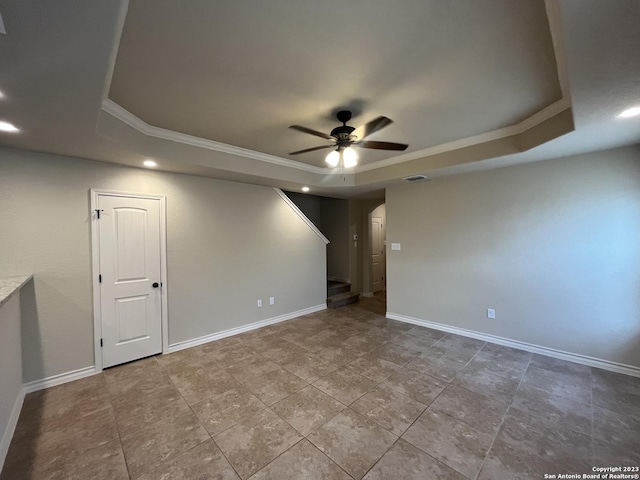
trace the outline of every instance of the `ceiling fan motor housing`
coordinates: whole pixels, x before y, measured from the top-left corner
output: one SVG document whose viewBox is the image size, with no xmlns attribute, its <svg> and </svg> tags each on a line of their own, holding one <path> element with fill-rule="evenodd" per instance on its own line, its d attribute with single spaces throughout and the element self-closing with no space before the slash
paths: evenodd
<svg viewBox="0 0 640 480">
<path fill-rule="evenodd" d="M 356 129 L 353 127 L 345 125 L 352 117 L 352 113 L 347 110 L 343 110 L 338 112 L 336 116 L 339 121 L 343 123 L 343 125 L 335 128 L 331 131 L 330 135 L 336 139 L 338 148 L 343 148 L 348 147 L 356 138 L 351 133 Z"/>
<path fill-rule="evenodd" d="M 356 129 L 353 127 L 345 125 L 334 128 L 331 132 L 330 135 L 336 139 L 338 146 L 348 146 L 356 138 L 351 133 Z"/>
</svg>

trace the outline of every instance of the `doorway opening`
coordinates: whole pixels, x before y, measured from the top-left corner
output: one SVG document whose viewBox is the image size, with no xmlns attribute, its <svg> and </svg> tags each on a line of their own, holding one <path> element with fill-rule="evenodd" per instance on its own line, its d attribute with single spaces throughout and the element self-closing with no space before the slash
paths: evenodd
<svg viewBox="0 0 640 480">
<path fill-rule="evenodd" d="M 371 266 L 369 270 L 370 276 L 370 292 L 374 294 L 386 291 L 386 208 L 384 203 L 375 208 L 369 215 L 370 240 Z"/>
</svg>

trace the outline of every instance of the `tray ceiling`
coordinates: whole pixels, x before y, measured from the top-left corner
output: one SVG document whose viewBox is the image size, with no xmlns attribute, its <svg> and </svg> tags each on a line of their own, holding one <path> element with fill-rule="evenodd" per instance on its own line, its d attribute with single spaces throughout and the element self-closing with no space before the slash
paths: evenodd
<svg viewBox="0 0 640 480">
<path fill-rule="evenodd" d="M 408 154 L 518 124 L 562 98 L 552 38 L 544 1 L 493 0 L 480 2 L 407 0 L 401 6 L 387 0 L 302 2 L 276 0 L 257 2 L 231 0 L 217 1 L 130 0 L 108 98 L 148 125 L 324 168 L 325 150 L 292 157 L 289 152 L 330 142 L 287 129 L 288 125 L 301 124 L 327 133 L 338 124 L 333 114 L 344 107 L 356 113 L 350 124 L 357 126 L 381 114 L 393 118 L 394 124 L 369 138 L 410 144 Z M 361 166 L 400 155 L 395 152 L 359 150 Z"/>
<path fill-rule="evenodd" d="M 421 174 L 431 178 L 630 145 L 640 142 L 640 117 L 619 119 L 619 113 L 638 104 L 640 2 L 633 0 L 409 0 L 396 3 L 378 0 L 344 2 L 307 0 L 221 1 L 116 0 L 103 2 L 1 0 L 2 17 L 8 34 L 0 36 L 0 120 L 14 124 L 19 132 L 0 132 L 1 146 L 141 167 L 146 159 L 153 158 L 161 170 L 297 190 L 306 184 L 312 193 L 343 197 L 370 195 L 409 176 Z M 336 123 L 332 113 L 343 107 L 355 111 L 354 127 L 382 114 L 396 121 L 370 139 L 408 143 L 409 151 L 398 153 L 361 150 L 360 165 L 349 171 L 324 168 L 324 152 L 289 158 L 288 152 L 320 144 L 324 141 L 286 128 L 293 123 L 328 132 Z"/>
</svg>

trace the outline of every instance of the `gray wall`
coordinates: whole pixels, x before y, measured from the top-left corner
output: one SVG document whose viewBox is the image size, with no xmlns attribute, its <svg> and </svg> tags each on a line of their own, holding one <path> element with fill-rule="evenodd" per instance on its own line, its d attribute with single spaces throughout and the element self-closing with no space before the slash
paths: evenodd
<svg viewBox="0 0 640 480">
<path fill-rule="evenodd" d="M 351 199 L 348 202 L 349 237 L 350 278 L 351 280 L 351 291 L 357 293 L 362 292 L 362 266 L 363 256 L 362 252 L 363 240 L 361 221 L 362 213 L 361 200 Z M 352 241 L 354 235 L 358 235 L 358 241 Z"/>
<path fill-rule="evenodd" d="M 393 187 L 387 190 L 388 311 L 394 313 L 629 365 L 640 366 L 640 148 L 633 147 L 439 179 L 426 183 Z M 486 308 L 496 308 L 496 320 L 487 319 Z M 390 251 L 390 242 L 401 242 L 402 251 Z"/>
<path fill-rule="evenodd" d="M 349 227 L 349 218 L 348 201 L 343 199 L 338 199 L 323 197 L 321 200 L 321 224 L 320 229 L 330 242 L 327 246 L 327 276 L 333 278 L 346 281 L 350 281 L 350 268 Z"/>
<path fill-rule="evenodd" d="M 163 194 L 167 196 L 167 227 L 169 343 L 173 344 L 280 315 L 323 304 L 326 296 L 325 273 L 326 258 L 325 245 L 276 193 L 272 188 L 233 183 L 198 177 L 124 167 L 86 160 L 0 148 L 0 274 L 34 273 L 36 308 L 23 328 L 24 374 L 27 382 L 93 365 L 93 334 L 89 188 L 97 188 L 133 192 Z M 270 295 L 277 298 L 273 307 L 264 302 Z M 265 306 L 256 309 L 257 298 L 262 298 Z"/>
<path fill-rule="evenodd" d="M 308 194 L 286 191 L 285 193 L 315 226 L 320 230 L 321 222 L 321 202 L 323 197 Z"/>
<path fill-rule="evenodd" d="M 346 281 L 353 281 L 351 268 L 352 264 L 350 244 L 350 207 L 349 201 L 345 200 L 286 191 L 286 194 L 323 234 L 330 242 L 327 246 L 327 277 L 338 279 Z"/>
<path fill-rule="evenodd" d="M 0 469 L 1 471 L 11 438 L 7 436 L 7 429 L 13 408 L 20 394 L 22 383 L 22 366 L 20 320 L 20 299 L 19 294 L 14 294 L 5 304 L 0 307 L 0 367 L 1 371 L 0 378 Z"/>
</svg>

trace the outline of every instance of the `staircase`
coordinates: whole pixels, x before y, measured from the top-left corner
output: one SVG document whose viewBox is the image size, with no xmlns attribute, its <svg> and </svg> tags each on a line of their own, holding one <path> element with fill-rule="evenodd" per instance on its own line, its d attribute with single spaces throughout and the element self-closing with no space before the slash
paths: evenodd
<svg viewBox="0 0 640 480">
<path fill-rule="evenodd" d="M 328 280 L 327 283 L 327 308 L 335 309 L 343 306 L 357 302 L 359 297 L 359 293 L 350 293 L 351 283 L 340 282 Z"/>
</svg>

